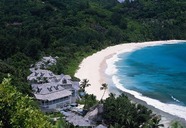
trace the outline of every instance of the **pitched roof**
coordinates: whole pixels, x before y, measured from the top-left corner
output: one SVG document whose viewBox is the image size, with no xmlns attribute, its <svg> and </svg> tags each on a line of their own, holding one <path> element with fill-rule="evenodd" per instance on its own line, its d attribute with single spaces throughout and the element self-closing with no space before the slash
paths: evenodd
<svg viewBox="0 0 186 128">
<path fill-rule="evenodd" d="M 32 70 L 32 73 L 26 78 L 29 80 L 36 79 L 37 77 L 41 77 L 52 78 L 56 76 L 53 74 L 54 73 L 48 70 L 43 70 L 39 69 L 37 70 Z"/>
<path fill-rule="evenodd" d="M 45 62 L 49 61 L 50 63 L 55 64 L 57 62 L 56 59 L 56 58 L 50 56 L 48 57 L 44 57 L 43 56 L 42 61 Z"/>
<path fill-rule="evenodd" d="M 61 90 L 65 90 L 64 89 L 61 85 L 57 85 L 56 83 L 52 82 L 51 83 L 37 84 L 33 84 L 31 85 L 33 90 L 37 93 L 44 94 L 46 94 L 59 91 Z"/>
<path fill-rule="evenodd" d="M 52 101 L 53 100 L 62 98 L 68 96 L 72 95 L 72 92 L 68 90 L 64 90 L 66 89 L 62 90 L 61 90 L 57 92 L 55 92 L 44 94 L 36 93 L 34 94 L 36 98 L 37 99 L 41 100 L 45 100 Z"/>
<path fill-rule="evenodd" d="M 61 84 L 57 84 L 54 82 L 50 82 L 52 83 L 37 84 L 33 84 L 31 85 L 33 90 L 35 91 L 34 96 L 35 94 L 36 99 L 43 100 L 47 100 L 49 101 L 61 98 L 72 95 L 72 92 L 62 87 Z"/>
<path fill-rule="evenodd" d="M 89 120 L 83 118 L 83 117 L 76 114 L 71 114 L 70 116 L 66 117 L 66 120 L 71 123 L 75 126 L 80 126 L 87 127 L 85 126 L 89 127 L 87 126 L 92 126 L 92 125 Z"/>
<path fill-rule="evenodd" d="M 96 127 L 97 128 L 107 128 L 107 127 L 101 124 Z"/>
</svg>

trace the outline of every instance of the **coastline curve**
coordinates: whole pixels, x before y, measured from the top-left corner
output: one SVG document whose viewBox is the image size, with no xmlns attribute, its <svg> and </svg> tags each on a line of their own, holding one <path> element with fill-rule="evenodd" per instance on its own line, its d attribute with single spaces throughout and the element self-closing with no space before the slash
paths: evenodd
<svg viewBox="0 0 186 128">
<path fill-rule="evenodd" d="M 121 87 L 121 86 L 118 80 L 114 75 L 117 71 L 116 68 L 113 67 L 109 68 L 106 66 L 114 66 L 114 61 L 118 60 L 119 59 L 117 56 L 117 55 L 125 53 L 130 52 L 149 46 L 154 46 L 166 44 L 173 44 L 177 43 L 186 42 L 186 40 L 170 40 L 166 41 L 156 41 L 137 43 L 130 43 L 115 45 L 116 46 L 111 46 L 83 59 L 83 60 L 79 66 L 79 69 L 76 71 L 75 76 L 81 80 L 86 79 L 84 78 L 88 79 L 91 86 L 90 86 L 85 89 L 88 94 L 94 94 L 97 98 L 99 101 L 103 93 L 104 92 L 100 90 L 101 84 L 106 82 L 105 78 L 107 78 L 103 75 L 113 75 L 112 78 L 113 81 L 115 81 L 115 87 L 116 85 L 119 90 L 126 92 L 129 91 L 124 89 L 126 88 Z M 127 92 L 135 95 L 137 99 L 143 100 L 141 96 L 142 95 L 138 93 L 133 91 L 134 92 Z M 185 119 L 186 121 L 186 117 L 181 115 L 186 115 L 186 114 L 181 113 L 177 114 L 176 113 L 172 113 L 172 114 L 180 117 Z M 108 97 L 110 92 L 109 93 L 108 89 L 103 98 L 104 99 L 106 99 Z M 153 106 L 154 101 L 150 102 L 152 103 L 146 103 L 148 104 L 152 106 Z M 158 110 L 159 109 L 161 110 L 159 107 L 161 107 L 162 103 L 161 105 L 157 100 L 157 102 L 159 105 Z M 175 110 L 176 112 L 176 106 L 172 105 L 171 105 Z M 186 112 L 184 107 L 182 110 Z M 108 64 L 109 62 L 110 59 L 110 64 Z M 163 109 L 167 109 L 167 105 L 166 108 Z M 146 100 L 149 101 L 149 99 Z M 165 110 L 163 110 L 163 111 L 167 111 Z"/>
<path fill-rule="evenodd" d="M 136 98 L 141 100 L 147 103 L 147 104 L 152 106 L 158 109 L 173 115 L 177 116 L 186 120 L 186 108 L 185 106 L 181 106 L 173 104 L 169 104 L 163 103 L 158 100 L 154 99 L 144 96 L 140 93 L 132 90 L 126 89 L 120 82 L 119 78 L 115 75 L 117 71 L 117 69 L 114 63 L 120 60 L 118 56 L 118 55 L 123 54 L 128 52 L 132 52 L 140 49 L 145 47 L 152 46 L 156 46 L 166 44 L 170 44 L 186 42 L 186 41 L 176 41 L 178 42 L 173 41 L 169 41 L 169 42 L 160 43 L 147 45 L 143 45 L 143 44 L 136 47 L 134 47 L 129 51 L 123 50 L 116 53 L 118 54 L 116 54 L 110 58 L 106 60 L 107 66 L 105 73 L 112 78 L 112 81 L 116 87 L 118 89 L 124 92 L 128 93 L 132 95 Z M 137 45 L 139 44 L 134 44 Z"/>
</svg>

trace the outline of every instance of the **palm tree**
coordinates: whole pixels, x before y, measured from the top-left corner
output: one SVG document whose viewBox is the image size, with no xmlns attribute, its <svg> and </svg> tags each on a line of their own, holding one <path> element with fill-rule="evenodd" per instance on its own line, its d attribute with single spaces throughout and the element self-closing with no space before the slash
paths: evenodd
<svg viewBox="0 0 186 128">
<path fill-rule="evenodd" d="M 161 120 L 161 116 L 157 116 L 157 115 L 152 118 L 153 123 L 151 127 L 154 128 L 159 128 L 160 126 L 163 127 L 165 126 L 163 124 L 159 124 L 160 120 Z"/>
<path fill-rule="evenodd" d="M 100 90 L 104 90 L 104 92 L 100 100 L 101 101 L 102 100 L 105 93 L 108 88 L 108 85 L 105 83 L 104 82 L 101 86 L 103 87 L 100 87 Z"/>
<path fill-rule="evenodd" d="M 164 127 L 164 124 L 159 124 L 160 120 L 161 120 L 161 116 L 153 114 L 152 113 L 151 117 L 148 122 L 143 124 L 142 127 L 145 128 L 149 128 L 149 125 L 151 128 L 155 128 Z M 143 125 L 144 125 L 144 126 L 143 127 Z"/>
<path fill-rule="evenodd" d="M 80 85 L 81 90 L 84 92 L 86 87 L 90 86 L 92 84 L 89 84 L 89 80 L 85 79 L 83 79 Z"/>
</svg>

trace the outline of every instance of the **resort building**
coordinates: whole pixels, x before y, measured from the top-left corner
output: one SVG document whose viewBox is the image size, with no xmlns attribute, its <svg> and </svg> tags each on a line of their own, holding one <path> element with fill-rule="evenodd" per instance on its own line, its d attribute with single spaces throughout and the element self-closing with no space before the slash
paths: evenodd
<svg viewBox="0 0 186 128">
<path fill-rule="evenodd" d="M 39 84 L 33 84 L 31 85 L 35 98 L 39 101 L 41 109 L 54 109 L 63 107 L 71 104 L 76 102 L 77 98 L 78 98 L 79 82 L 75 82 L 71 80 L 70 76 L 61 74 L 62 75 L 56 75 L 52 80 L 52 82 Z"/>
<path fill-rule="evenodd" d="M 79 82 L 77 81 L 72 81 L 70 76 L 68 75 L 60 74 L 62 75 L 56 75 L 52 72 L 48 70 L 46 70 L 40 69 L 40 66 L 36 65 L 37 68 L 30 68 L 31 73 L 32 72 L 27 78 L 27 79 L 30 83 L 35 97 L 38 101 L 42 110 L 51 110 L 59 108 L 75 103 L 78 98 Z M 53 59 L 50 57 L 43 57 L 42 61 L 38 62 L 39 64 L 42 63 L 44 64 L 44 67 L 46 67 L 46 63 L 43 63 L 44 61 L 45 62 L 49 60 L 54 64 L 56 63 L 55 59 Z"/>
</svg>

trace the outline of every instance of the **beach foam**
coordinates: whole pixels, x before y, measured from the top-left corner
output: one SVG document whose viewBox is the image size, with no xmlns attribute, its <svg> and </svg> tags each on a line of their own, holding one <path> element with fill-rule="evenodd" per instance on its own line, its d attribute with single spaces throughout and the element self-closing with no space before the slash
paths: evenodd
<svg viewBox="0 0 186 128">
<path fill-rule="evenodd" d="M 122 91 L 129 93 L 133 95 L 138 99 L 145 101 L 148 105 L 150 105 L 154 106 L 154 107 L 159 109 L 165 112 L 169 113 L 173 115 L 175 115 L 179 117 L 184 118 L 186 121 L 186 107 L 182 106 L 180 106 L 173 104 L 166 104 L 154 99 L 149 98 L 144 96 L 141 96 L 143 95 L 139 93 L 131 90 L 126 90 L 128 89 L 124 88 L 122 84 L 120 84 L 119 79 L 115 76 L 112 77 L 113 82 L 116 86 L 116 87 Z"/>
<path fill-rule="evenodd" d="M 145 101 L 148 105 L 154 106 L 154 107 L 159 109 L 163 111 L 177 116 L 185 119 L 186 121 L 186 107 L 173 104 L 169 104 L 163 103 L 157 100 L 146 97 L 139 93 L 135 91 L 129 90 L 123 87 L 123 86 L 120 82 L 119 78 L 115 75 L 117 73 L 117 69 L 115 65 L 115 62 L 119 61 L 121 59 L 117 56 L 120 54 L 121 54 L 134 51 L 144 47 L 149 46 L 161 45 L 164 43 L 160 43 L 154 44 L 154 43 L 149 45 L 139 44 L 134 44 L 134 47 L 129 50 L 123 50 L 118 52 L 111 58 L 106 60 L 107 66 L 107 68 L 105 72 L 108 76 L 111 76 L 113 82 L 116 87 L 120 90 L 131 94 L 134 95 L 135 98 Z M 171 96 L 175 101 L 180 102 L 180 101 L 175 98 L 172 96 Z M 177 43 L 179 43 L 179 41 L 177 42 L 168 42 L 168 44 Z M 140 46 L 137 46 L 138 45 Z"/>
<path fill-rule="evenodd" d="M 115 61 L 118 61 L 118 55 L 122 53 L 131 52 L 138 49 L 143 48 L 147 46 L 152 46 L 166 44 L 172 44 L 180 42 L 186 42 L 185 40 L 179 41 L 181 40 L 171 40 L 167 41 L 156 41 L 140 43 L 130 43 L 124 44 L 108 47 L 107 48 L 96 53 L 84 59 L 80 65 L 79 68 L 75 74 L 75 76 L 81 80 L 85 79 L 85 78 L 89 80 L 90 86 L 85 89 L 87 93 L 96 95 L 96 96 L 99 101 L 103 93 L 100 89 L 102 83 L 106 82 L 105 77 L 102 72 L 104 71 L 100 69 L 103 69 L 107 67 L 102 67 L 105 60 L 107 58 L 107 64 L 108 67 L 105 72 L 112 77 L 112 79 L 116 87 L 121 90 L 132 94 L 137 98 L 147 102 L 147 104 L 154 106 L 159 109 L 172 114 L 183 118 L 186 119 L 186 108 L 184 107 L 171 104 L 166 104 L 162 103 L 157 100 L 151 99 L 147 97 L 145 97 L 138 93 L 134 91 L 131 91 L 126 89 L 120 84 L 119 79 L 114 75 L 117 71 L 114 64 Z M 109 92 L 107 91 L 103 99 L 107 98 L 109 96 Z M 106 57 L 113 55 L 110 59 Z"/>
</svg>

